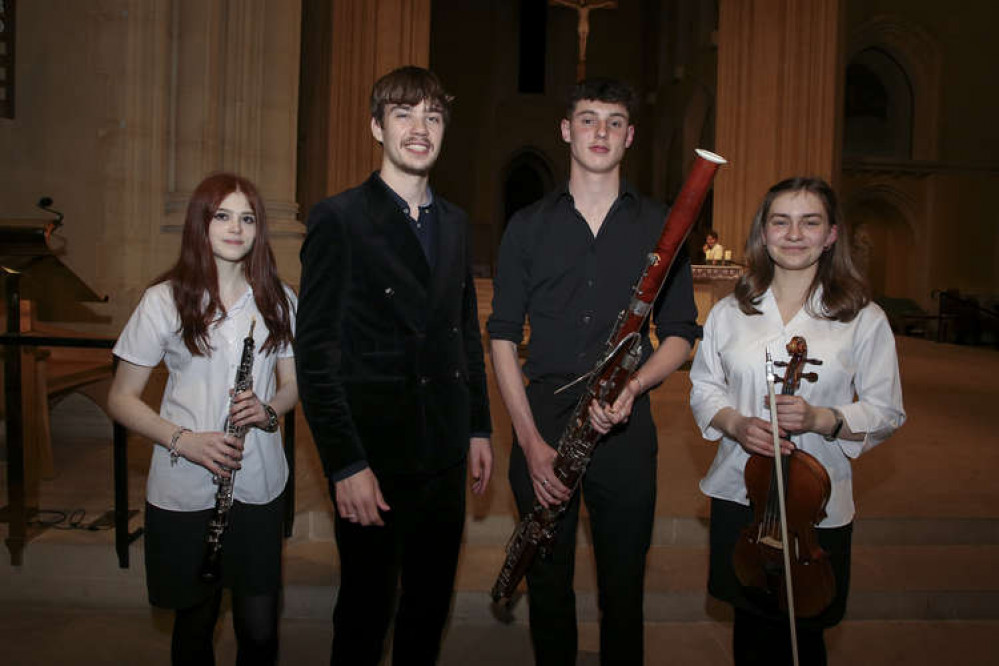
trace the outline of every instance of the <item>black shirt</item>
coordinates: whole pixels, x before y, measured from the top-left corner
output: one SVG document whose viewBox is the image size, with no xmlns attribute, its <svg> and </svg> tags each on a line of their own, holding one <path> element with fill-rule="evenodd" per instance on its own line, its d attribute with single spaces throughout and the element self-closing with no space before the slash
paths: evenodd
<svg viewBox="0 0 999 666">
<path fill-rule="evenodd" d="M 379 174 L 378 182 L 382 184 L 397 204 L 410 223 L 410 227 L 419 241 L 429 266 L 433 270 L 436 266 L 436 244 L 438 220 L 436 207 L 433 192 L 428 186 L 427 190 L 428 204 L 418 206 L 418 217 L 414 220 L 410 215 L 409 204 L 382 179 Z"/>
<path fill-rule="evenodd" d="M 588 373 L 602 354 L 619 313 L 628 304 L 633 286 L 644 269 L 646 258 L 660 236 L 667 212 L 663 205 L 639 194 L 624 180 L 619 194 L 595 237 L 581 214 L 576 209 L 567 184 L 514 215 L 503 237 L 494 285 L 493 310 L 487 325 L 490 338 L 521 342 L 525 315 L 530 323 L 529 357 L 523 371 L 532 382 L 544 377 L 569 378 Z M 700 336 L 689 257 L 681 249 L 652 311 L 658 339 L 679 336 L 692 344 Z M 643 332 L 643 363 L 651 353 L 647 324 Z"/>
</svg>

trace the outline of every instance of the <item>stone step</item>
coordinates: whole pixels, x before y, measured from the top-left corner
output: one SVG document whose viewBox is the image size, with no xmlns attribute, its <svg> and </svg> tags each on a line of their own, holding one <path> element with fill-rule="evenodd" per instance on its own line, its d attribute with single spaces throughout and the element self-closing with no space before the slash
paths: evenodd
<svg viewBox="0 0 999 666">
<path fill-rule="evenodd" d="M 992 564 L 999 560 L 999 542 L 995 521 L 981 520 L 870 519 L 857 521 L 848 617 L 857 620 L 999 619 L 999 572 Z M 22 567 L 0 564 L 0 603 L 64 604 L 69 607 L 144 607 L 146 602 L 141 539 L 131 546 L 131 569 L 118 569 L 110 532 L 49 531 L 28 544 Z M 701 621 L 727 619 L 728 609 L 706 595 L 707 562 L 706 527 L 698 519 L 662 518 L 657 521 L 647 569 L 646 616 L 649 622 Z M 303 514 L 296 519 L 296 534 L 285 544 L 285 617 L 307 619 L 329 618 L 339 574 L 334 540 L 315 536 L 323 532 L 322 516 Z M 513 527 L 513 518 L 493 517 L 483 521 L 470 521 L 460 562 L 453 621 L 471 624 L 496 621 L 488 594 L 505 555 L 504 545 Z M 576 583 L 579 617 L 586 622 L 597 620 L 594 563 L 585 528 L 580 530 L 577 554 Z M 512 607 L 512 621 L 526 622 L 526 604 L 522 601 Z"/>
<path fill-rule="evenodd" d="M 89 666 L 118 666 L 122 664 L 168 664 L 171 620 L 168 613 L 146 609 L 105 609 L 99 612 L 81 608 L 28 607 L 0 608 L 0 636 L 5 664 L 24 666 L 46 666 L 68 662 Z M 999 649 L 999 621 L 936 622 L 932 621 L 856 621 L 848 619 L 826 633 L 830 664 L 876 664 L 994 666 Z M 725 622 L 647 622 L 645 629 L 646 665 L 731 666 L 731 625 Z M 486 624 L 451 624 L 444 638 L 439 666 L 507 666 L 533 663 L 529 634 L 523 624 L 505 625 L 493 621 Z M 284 619 L 281 624 L 280 664 L 322 664 L 328 659 L 332 629 L 329 617 L 314 619 Z M 595 622 L 579 622 L 579 666 L 599 665 L 599 634 Z M 230 665 L 236 661 L 236 644 L 229 613 L 225 610 L 216 634 L 215 651 L 217 663 Z"/>
<path fill-rule="evenodd" d="M 857 518 L 854 526 L 853 545 L 999 545 L 999 518 L 929 517 L 900 518 L 896 517 Z M 703 546 L 708 545 L 708 523 L 707 518 L 657 515 L 654 521 L 652 545 Z M 510 515 L 491 515 L 483 518 L 469 517 L 464 534 L 464 543 L 476 545 L 505 545 L 516 526 L 516 520 Z M 325 511 L 307 511 L 296 514 L 293 536 L 294 540 L 334 541 L 332 515 Z M 588 521 L 585 516 L 580 519 L 577 534 L 577 543 L 589 545 Z"/>
</svg>

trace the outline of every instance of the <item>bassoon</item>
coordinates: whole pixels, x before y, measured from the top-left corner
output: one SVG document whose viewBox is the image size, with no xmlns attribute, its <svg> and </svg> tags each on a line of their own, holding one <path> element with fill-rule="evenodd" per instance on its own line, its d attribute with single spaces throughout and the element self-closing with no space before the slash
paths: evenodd
<svg viewBox="0 0 999 666">
<path fill-rule="evenodd" d="M 667 216 L 659 239 L 647 258 L 643 273 L 633 287 L 628 305 L 620 313 L 601 357 L 591 371 L 571 384 L 586 380 L 586 388 L 558 442 L 553 467 L 557 478 L 574 493 L 579 485 L 601 435 L 589 424 L 589 405 L 594 399 L 606 405 L 614 402 L 637 368 L 641 358 L 641 332 L 678 253 L 697 217 L 718 167 L 727 161 L 721 157 L 699 148 L 692 170 Z M 537 556 L 549 553 L 568 502 L 547 508 L 535 500 L 532 510 L 522 518 L 508 542 L 506 559 L 491 592 L 494 601 L 511 600 L 516 587 Z"/>
<path fill-rule="evenodd" d="M 219 579 L 221 571 L 222 540 L 228 525 L 229 514 L 233 504 L 233 496 L 235 469 L 230 468 L 228 477 L 214 476 L 213 480 L 216 485 L 215 507 L 206 532 L 205 546 L 200 575 L 203 582 L 212 583 Z M 249 333 L 244 339 L 240 362 L 232 391 L 233 397 L 251 388 L 253 380 L 252 371 L 255 349 L 253 334 L 256 322 L 255 317 L 251 322 Z M 237 426 L 232 423 L 231 416 L 227 416 L 223 430 L 228 435 L 242 439 L 248 426 Z"/>
</svg>

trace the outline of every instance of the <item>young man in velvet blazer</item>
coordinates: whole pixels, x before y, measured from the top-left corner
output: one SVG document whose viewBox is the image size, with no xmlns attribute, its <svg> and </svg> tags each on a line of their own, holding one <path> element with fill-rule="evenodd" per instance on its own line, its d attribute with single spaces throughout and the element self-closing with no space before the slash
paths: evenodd
<svg viewBox="0 0 999 666">
<path fill-rule="evenodd" d="M 401 576 L 402 585 L 393 638 L 394 663 L 435 663 L 449 608 L 465 516 L 465 469 L 471 470 L 473 492 L 483 493 L 491 473 L 490 420 L 484 365 L 469 255 L 468 223 L 465 213 L 435 194 L 428 185 L 428 175 L 439 154 L 451 100 L 434 74 L 419 67 L 402 67 L 381 78 L 372 89 L 370 130 L 383 149 L 381 168 L 361 185 L 319 202 L 311 212 L 301 254 L 302 274 L 295 347 L 301 400 L 329 482 L 336 509 L 335 530 L 341 564 L 341 584 L 333 617 L 334 629 L 331 663 L 378 664 Z"/>
</svg>

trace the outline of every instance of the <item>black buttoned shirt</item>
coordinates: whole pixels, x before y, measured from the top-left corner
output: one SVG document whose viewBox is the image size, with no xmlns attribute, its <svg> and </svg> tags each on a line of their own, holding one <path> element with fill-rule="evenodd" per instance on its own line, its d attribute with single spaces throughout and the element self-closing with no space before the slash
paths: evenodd
<svg viewBox="0 0 999 666">
<path fill-rule="evenodd" d="M 583 216 L 577 211 L 567 184 L 514 215 L 504 234 L 499 253 L 498 269 L 494 282 L 493 311 L 486 326 L 491 338 L 522 342 L 526 317 L 530 325 L 528 358 L 523 370 L 531 381 L 547 378 L 561 379 L 578 376 L 590 371 L 604 350 L 618 315 L 630 301 L 632 288 L 643 271 L 648 253 L 654 248 L 664 226 L 666 210 L 662 204 L 640 195 L 624 180 L 619 194 L 595 236 Z M 700 336 L 689 257 L 682 249 L 655 304 L 652 317 L 659 341 L 674 335 L 692 343 Z M 647 324 L 643 332 L 643 363 L 652 352 Z"/>
<path fill-rule="evenodd" d="M 413 219 L 410 214 L 409 205 L 405 200 L 379 177 L 379 182 L 384 186 L 395 202 L 399 205 L 400 209 L 410 222 L 410 226 L 420 243 L 429 266 L 433 270 L 436 264 L 437 210 L 435 205 L 433 192 L 428 186 L 427 191 L 428 203 L 419 206 L 417 219 Z"/>
</svg>

